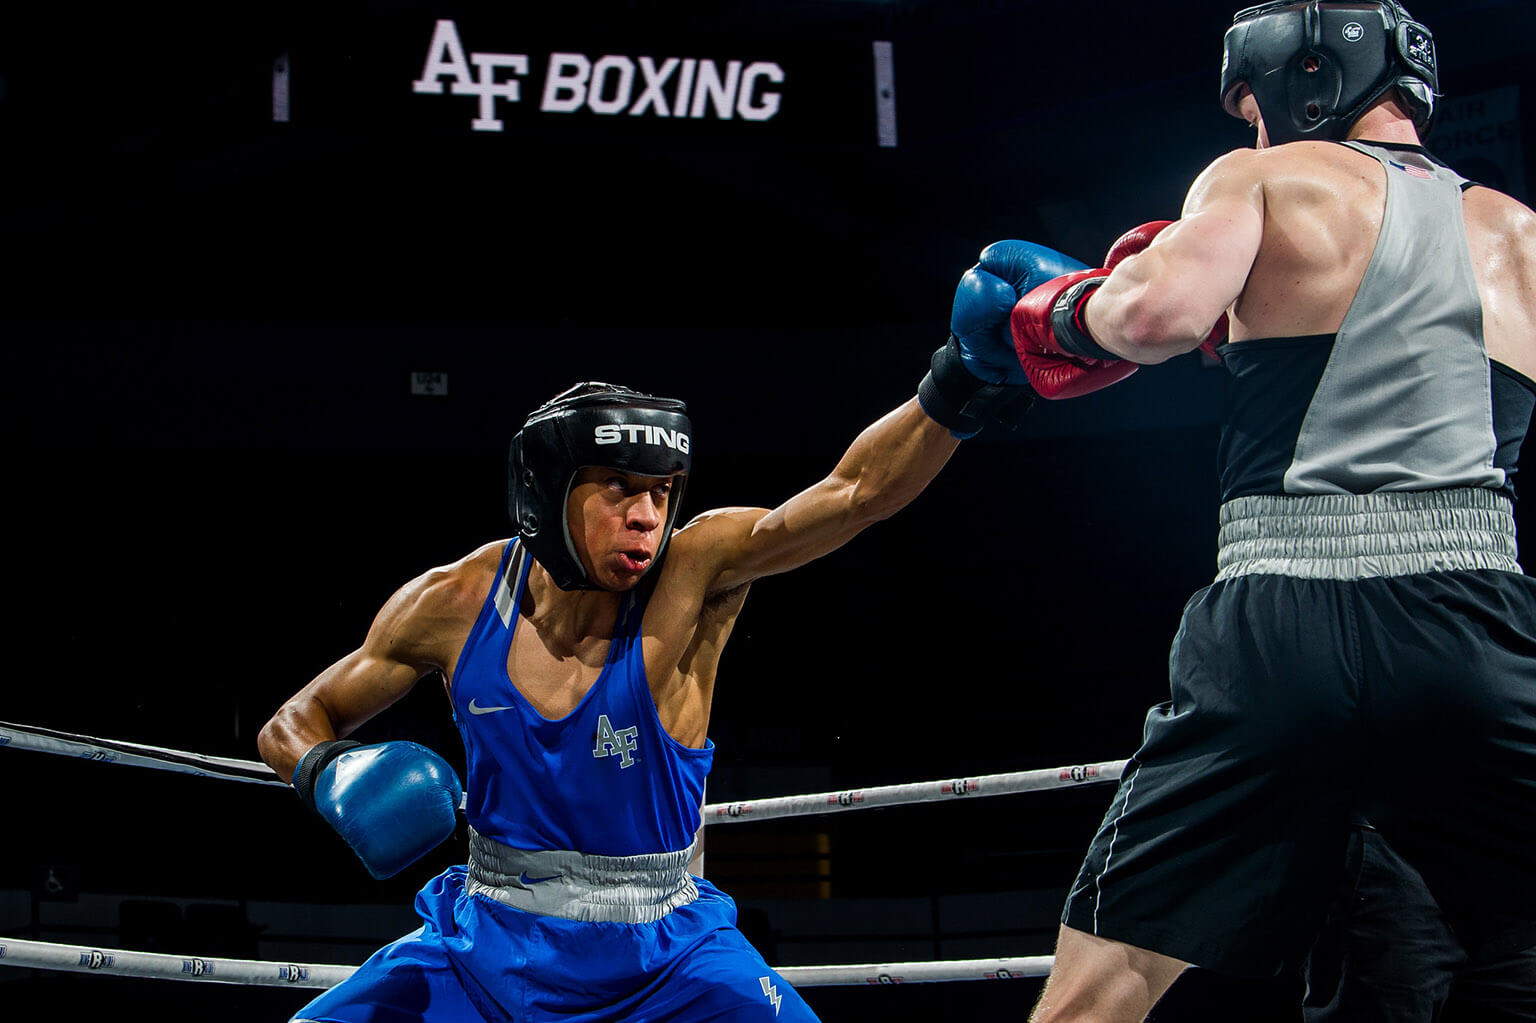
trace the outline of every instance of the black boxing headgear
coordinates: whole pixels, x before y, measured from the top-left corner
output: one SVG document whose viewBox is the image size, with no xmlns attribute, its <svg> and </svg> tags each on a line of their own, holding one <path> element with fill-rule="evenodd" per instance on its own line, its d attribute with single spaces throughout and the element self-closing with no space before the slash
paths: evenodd
<svg viewBox="0 0 1536 1023">
<path fill-rule="evenodd" d="M 524 544 L 561 589 L 599 589 L 588 578 L 567 526 L 566 505 L 577 472 L 584 467 L 599 466 L 646 476 L 674 476 L 661 540 L 651 567 L 659 563 L 669 541 L 689 469 L 692 429 L 683 401 L 659 398 L 603 382 L 577 384 L 533 412 L 512 440 L 509 457 L 508 511 Z"/>
<path fill-rule="evenodd" d="M 1389 88 L 1397 85 L 1421 138 L 1429 131 L 1438 87 L 1436 57 L 1431 33 L 1394 0 L 1358 3 L 1280 0 L 1239 11 L 1225 36 L 1220 98 L 1227 113 L 1240 117 L 1236 92 L 1245 83 L 1255 96 L 1271 146 L 1304 139 L 1342 140 L 1366 109 Z"/>
</svg>

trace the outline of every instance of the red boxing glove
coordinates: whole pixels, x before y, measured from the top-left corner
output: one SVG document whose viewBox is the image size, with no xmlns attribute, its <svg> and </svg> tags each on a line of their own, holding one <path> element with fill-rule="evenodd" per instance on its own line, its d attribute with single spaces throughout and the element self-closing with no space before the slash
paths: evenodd
<svg viewBox="0 0 1536 1023">
<path fill-rule="evenodd" d="M 1229 332 L 1229 316 L 1224 312 L 1213 327 L 1206 340 L 1199 345 L 1199 350 L 1208 355 L 1218 363 L 1223 361 L 1217 349 L 1219 345 L 1225 341 Z"/>
<path fill-rule="evenodd" d="M 1113 243 L 1106 256 L 1104 266 L 1111 271 L 1127 258 L 1146 249 L 1159 233 L 1171 225 L 1175 221 L 1162 220 L 1150 222 L 1129 230 Z"/>
<path fill-rule="evenodd" d="M 1080 309 L 1094 289 L 1109 272 L 1104 269 L 1089 269 L 1067 274 L 1035 287 L 1016 303 L 1009 318 L 1015 350 L 1033 389 L 1046 399 L 1072 398 L 1107 387 L 1134 373 L 1140 366 L 1126 360 L 1108 360 L 1076 354 L 1086 344 L 1097 348 L 1079 319 Z"/>
</svg>

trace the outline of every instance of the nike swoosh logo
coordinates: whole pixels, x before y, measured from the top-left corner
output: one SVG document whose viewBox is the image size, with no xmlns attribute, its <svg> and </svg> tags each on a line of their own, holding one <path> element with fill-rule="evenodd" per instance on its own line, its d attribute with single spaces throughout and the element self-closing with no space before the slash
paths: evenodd
<svg viewBox="0 0 1536 1023">
<path fill-rule="evenodd" d="M 525 871 L 518 877 L 518 883 L 525 887 L 535 884 L 545 882 L 556 879 L 562 875 L 552 875 L 547 877 L 529 878 Z"/>
<path fill-rule="evenodd" d="M 477 706 L 475 699 L 472 698 L 468 706 L 469 712 L 474 715 L 481 715 L 513 709 L 511 706 L 493 706 L 489 707 Z"/>
</svg>

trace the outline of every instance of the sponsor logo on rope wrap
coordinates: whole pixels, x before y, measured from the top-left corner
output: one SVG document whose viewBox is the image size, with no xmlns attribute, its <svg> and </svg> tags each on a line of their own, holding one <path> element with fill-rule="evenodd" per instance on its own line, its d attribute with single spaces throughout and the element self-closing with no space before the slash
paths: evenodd
<svg viewBox="0 0 1536 1023">
<path fill-rule="evenodd" d="M 12 740 L 12 736 L 7 733 L 0 733 L 0 747 L 9 745 Z"/>
<path fill-rule="evenodd" d="M 885 973 L 881 973 L 874 977 L 866 978 L 866 983 L 887 985 L 888 984 L 899 984 L 904 983 L 905 978 L 901 976 L 895 976 Z"/>
<path fill-rule="evenodd" d="M 7 951 L 6 945 L 0 945 L 0 959 L 5 958 Z"/>
<path fill-rule="evenodd" d="M 1016 973 L 1004 968 L 993 971 L 985 972 L 983 976 L 987 979 L 1020 979 L 1025 975 L 1022 973 Z"/>
<path fill-rule="evenodd" d="M 848 790 L 827 796 L 827 805 L 852 806 L 863 802 L 865 798 L 863 790 Z"/>
<path fill-rule="evenodd" d="M 1081 782 L 1095 779 L 1100 775 L 1099 767 L 1092 765 L 1085 765 L 1062 769 L 1059 776 L 1060 780 L 1067 781 Z"/>
<path fill-rule="evenodd" d="M 750 812 L 751 807 L 751 803 L 733 803 L 718 808 L 714 811 L 716 816 L 740 817 Z"/>
<path fill-rule="evenodd" d="M 981 787 L 978 779 L 960 779 L 943 783 L 939 791 L 958 797 L 976 791 Z"/>
<path fill-rule="evenodd" d="M 94 749 L 96 750 L 89 750 L 80 754 L 80 758 L 90 761 L 105 762 L 115 762 L 118 758 L 118 754 L 112 751 Z"/>
<path fill-rule="evenodd" d="M 195 977 L 207 976 L 215 973 L 215 963 L 201 958 L 183 959 L 181 971 L 183 974 Z"/>
<path fill-rule="evenodd" d="M 280 980 L 290 983 L 294 983 L 307 980 L 309 976 L 308 968 L 292 964 L 278 966 L 277 975 Z"/>
<path fill-rule="evenodd" d="M 116 956 L 111 954 L 104 953 L 98 950 L 90 950 L 79 955 L 78 965 L 92 970 L 103 969 L 110 969 L 115 966 Z"/>
</svg>

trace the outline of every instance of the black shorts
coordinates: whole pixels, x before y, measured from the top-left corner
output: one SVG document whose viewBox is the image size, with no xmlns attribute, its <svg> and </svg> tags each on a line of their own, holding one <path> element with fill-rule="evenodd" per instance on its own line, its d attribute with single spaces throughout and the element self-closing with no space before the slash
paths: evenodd
<svg viewBox="0 0 1536 1023">
<path fill-rule="evenodd" d="M 1350 824 L 1359 814 L 1371 820 L 1421 875 L 1468 948 L 1491 955 L 1536 944 L 1536 579 L 1508 572 L 1475 569 L 1345 581 L 1256 574 L 1218 581 L 1195 595 L 1187 605 L 1170 658 L 1172 700 L 1149 711 L 1142 747 L 1131 760 L 1067 901 L 1064 924 L 1236 976 L 1266 977 L 1301 969 L 1345 863 Z"/>
<path fill-rule="evenodd" d="M 1416 870 L 1401 858 L 1375 829 L 1362 825 L 1352 831 L 1343 883 L 1335 890 L 1323 931 L 1312 951 L 1307 968 L 1304 1021 L 1314 1023 L 1527 1023 L 1536 1019 L 1536 947 L 1494 956 L 1474 957 L 1468 953 Z"/>
</svg>

